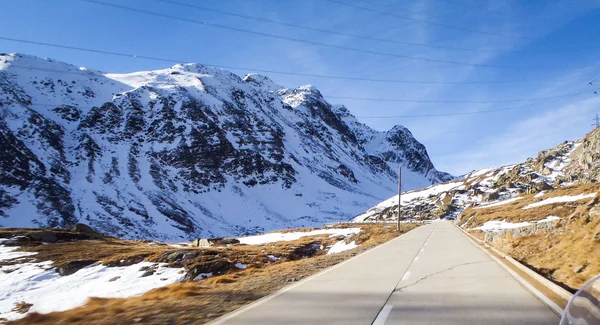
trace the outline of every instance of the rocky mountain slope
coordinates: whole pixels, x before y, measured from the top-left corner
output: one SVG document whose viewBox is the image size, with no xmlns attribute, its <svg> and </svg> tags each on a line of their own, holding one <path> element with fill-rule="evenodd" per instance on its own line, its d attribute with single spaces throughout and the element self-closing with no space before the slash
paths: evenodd
<svg viewBox="0 0 600 325">
<path fill-rule="evenodd" d="M 247 75 L 243 79 L 230 72 L 196 64 L 176 65 L 168 69 L 124 74 L 106 74 L 56 61 L 18 54 L 1 54 L 0 60 L 0 227 L 67 226 L 78 222 L 87 223 L 103 233 L 129 238 L 179 239 L 200 236 L 236 235 L 278 228 L 308 226 L 334 220 L 348 219 L 396 190 L 396 168 L 403 168 L 405 188 L 419 188 L 453 178 L 435 169 L 424 148 L 405 127 L 397 126 L 387 132 L 378 132 L 357 121 L 346 108 L 329 104 L 314 86 L 287 89 L 260 75 Z"/>
<path fill-rule="evenodd" d="M 542 151 L 534 158 L 529 158 L 523 163 L 495 168 L 485 169 L 469 173 L 461 179 L 456 179 L 449 182 L 434 185 L 424 189 L 403 193 L 402 197 L 401 218 L 432 219 L 443 218 L 456 218 L 465 209 L 471 207 L 484 206 L 491 203 L 496 203 L 525 194 L 534 194 L 577 185 L 595 183 L 600 179 L 600 129 L 595 129 L 579 141 L 566 141 L 548 150 Z M 362 213 L 353 220 L 358 221 L 369 221 L 395 219 L 397 215 L 397 196 L 393 196 Z"/>
<path fill-rule="evenodd" d="M 600 186 L 598 182 L 600 173 L 600 128 L 592 131 L 579 141 L 562 143 L 551 149 L 540 152 L 537 156 L 519 164 L 493 169 L 485 169 L 467 174 L 463 179 L 434 185 L 425 189 L 403 193 L 400 219 L 430 219 L 446 218 L 455 219 L 457 225 L 554 282 L 573 292 L 587 281 L 600 272 L 600 260 L 597 255 L 600 248 Z M 353 220 L 360 221 L 397 220 L 397 197 L 392 197 L 368 210 Z"/>
</svg>

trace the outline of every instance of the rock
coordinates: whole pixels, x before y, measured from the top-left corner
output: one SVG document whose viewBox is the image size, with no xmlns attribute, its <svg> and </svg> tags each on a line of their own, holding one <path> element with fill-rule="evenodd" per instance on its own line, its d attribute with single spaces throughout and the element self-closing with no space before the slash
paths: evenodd
<svg viewBox="0 0 600 325">
<path fill-rule="evenodd" d="M 78 260 L 74 261 L 70 261 L 64 264 L 57 268 L 57 272 L 62 276 L 67 276 L 75 273 L 80 269 L 95 263 L 99 261 L 96 260 Z"/>
<path fill-rule="evenodd" d="M 532 183 L 530 186 L 535 189 L 538 193 L 542 191 L 544 191 L 553 190 L 554 188 L 546 182 L 543 181 L 541 182 Z"/>
<path fill-rule="evenodd" d="M 499 199 L 499 193 L 497 192 L 493 192 L 485 194 L 482 200 L 486 202 L 493 201 L 495 201 Z"/>
<path fill-rule="evenodd" d="M 234 238 L 223 238 L 221 239 L 216 241 L 213 243 L 220 245 L 226 245 L 235 244 L 239 244 L 240 242 L 238 239 Z"/>
<path fill-rule="evenodd" d="M 188 260 L 193 259 L 200 255 L 200 253 L 187 253 L 180 259 L 183 261 L 184 261 Z"/>
<path fill-rule="evenodd" d="M 185 281 L 191 281 L 195 278 L 200 274 L 205 273 L 211 273 L 214 275 L 218 275 L 223 274 L 233 267 L 232 263 L 225 259 L 219 259 L 217 260 L 202 262 L 194 265 L 189 268 L 187 273 L 185 277 Z"/>
<path fill-rule="evenodd" d="M 40 244 L 40 242 L 30 236 L 15 236 L 2 243 L 3 245 L 8 246 L 27 246 L 36 245 Z"/>
<path fill-rule="evenodd" d="M 95 235 L 100 234 L 91 227 L 85 224 L 79 223 L 78 223 L 68 229 L 75 232 L 76 232 L 88 234 L 93 235 Z"/>
<path fill-rule="evenodd" d="M 573 269 L 573 272 L 577 274 L 580 273 L 585 270 L 585 269 L 588 265 L 587 264 L 583 264 L 578 266 Z"/>
<path fill-rule="evenodd" d="M 47 243 L 54 243 L 58 241 L 58 239 L 55 233 L 50 231 L 40 231 L 42 232 L 37 232 L 30 235 L 30 236 L 36 240 Z"/>
<path fill-rule="evenodd" d="M 157 271 L 154 269 L 149 269 L 145 271 L 141 276 L 142 277 L 146 277 L 154 274 Z"/>
<path fill-rule="evenodd" d="M 190 252 L 183 250 L 179 250 L 181 251 L 174 251 L 166 252 L 162 254 L 159 260 L 159 262 L 167 263 L 171 263 L 182 260 L 184 256 L 188 254 Z"/>
<path fill-rule="evenodd" d="M 121 276 L 116 276 L 110 279 L 109 278 L 109 282 L 113 282 L 121 278 Z"/>
</svg>

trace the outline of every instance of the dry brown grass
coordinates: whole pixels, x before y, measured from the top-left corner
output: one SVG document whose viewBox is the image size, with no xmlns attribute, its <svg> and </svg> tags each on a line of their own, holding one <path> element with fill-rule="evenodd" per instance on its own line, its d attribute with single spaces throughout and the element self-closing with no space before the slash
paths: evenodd
<svg viewBox="0 0 600 325">
<path fill-rule="evenodd" d="M 13 309 L 11 310 L 20 313 L 27 313 L 29 310 L 33 305 L 33 304 L 25 302 L 26 301 L 22 301 L 18 303 L 17 303 Z"/>
<path fill-rule="evenodd" d="M 465 228 L 474 228 L 483 225 L 485 222 L 493 220 L 505 220 L 509 222 L 534 221 L 539 220 L 551 215 L 558 216 L 562 218 L 566 218 L 578 208 L 592 201 L 597 202 L 599 199 L 597 194 L 596 199 L 586 199 L 575 202 L 544 205 L 536 208 L 528 209 L 522 209 L 525 205 L 541 201 L 547 198 L 568 195 L 570 196 L 595 192 L 600 192 L 600 184 L 596 183 L 565 188 L 561 188 L 547 193 L 541 198 L 534 198 L 535 194 L 526 195 L 522 195 L 523 199 L 518 200 L 512 203 L 483 209 L 469 208 L 462 213 L 461 222 L 468 222 Z"/>
<path fill-rule="evenodd" d="M 71 310 L 42 315 L 34 313 L 10 324 L 87 324 L 91 325 L 110 324 L 130 324 L 134 323 L 153 324 L 202 324 L 276 291 L 291 283 L 298 281 L 399 235 L 394 228 L 384 224 L 350 224 L 339 227 L 361 227 L 364 231 L 348 240 L 355 240 L 362 245 L 352 250 L 337 254 L 327 255 L 318 254 L 308 258 L 303 258 L 294 253 L 299 248 L 313 243 L 326 244 L 335 241 L 328 236 L 304 237 L 297 241 L 252 246 L 236 245 L 219 249 L 203 249 L 207 251 L 215 251 L 231 260 L 249 264 L 246 270 L 232 270 L 228 273 L 203 280 L 173 284 L 150 291 L 141 296 L 122 299 L 91 298 L 86 305 Z M 162 248 L 173 250 L 175 248 L 153 247 L 149 249 L 143 247 L 141 252 L 150 254 L 149 259 L 156 258 Z M 119 245 L 129 247 L 126 242 L 118 245 L 109 244 L 109 249 L 120 254 L 130 254 L 134 251 L 123 251 L 116 249 Z M 402 233 L 414 229 L 418 225 L 410 224 L 402 224 Z M 283 257 L 274 263 L 268 259 L 269 254 Z M 130 243 L 135 246 L 141 243 Z M 115 257 L 105 257 L 109 260 Z"/>
<path fill-rule="evenodd" d="M 515 237 L 509 233 L 504 236 L 494 238 L 492 245 L 503 252 L 527 265 L 549 279 L 572 291 L 578 288 L 588 280 L 600 273 L 600 215 L 595 214 L 600 211 L 600 200 L 598 196 L 594 199 L 586 199 L 575 202 L 547 205 L 525 210 L 521 208 L 525 205 L 551 197 L 584 194 L 595 192 L 600 192 L 600 184 L 588 184 L 566 188 L 558 189 L 547 193 L 541 198 L 535 198 L 531 195 L 526 195 L 523 199 L 511 204 L 479 210 L 471 209 L 466 210 L 462 220 L 470 220 L 467 227 L 476 227 L 490 220 L 505 220 L 513 222 L 540 220 L 550 215 L 560 216 L 562 220 L 558 222 L 556 228 L 548 231 L 539 231 L 535 234 L 527 236 Z M 472 233 L 482 239 L 483 235 L 478 230 Z"/>
</svg>

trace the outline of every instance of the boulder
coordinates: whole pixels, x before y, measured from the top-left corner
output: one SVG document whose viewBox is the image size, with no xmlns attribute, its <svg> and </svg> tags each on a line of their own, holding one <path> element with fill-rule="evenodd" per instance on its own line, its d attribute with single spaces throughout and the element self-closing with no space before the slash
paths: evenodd
<svg viewBox="0 0 600 325">
<path fill-rule="evenodd" d="M 188 269 L 185 277 L 185 281 L 190 281 L 196 278 L 198 275 L 203 274 L 212 273 L 212 275 L 220 275 L 225 273 L 234 266 L 232 263 L 225 259 L 217 259 L 219 260 L 208 261 L 199 263 L 192 266 Z"/>
<path fill-rule="evenodd" d="M 85 224 L 79 223 L 78 223 L 68 229 L 75 232 L 76 232 L 93 235 L 97 235 L 99 233 L 96 231 L 91 227 Z"/>
<path fill-rule="evenodd" d="M 495 201 L 499 199 L 499 193 L 497 192 L 491 192 L 484 195 L 482 200 L 486 202 Z"/>
<path fill-rule="evenodd" d="M 547 183 L 543 181 L 541 182 L 532 183 L 530 186 L 535 189 L 536 192 L 538 192 L 551 190 L 555 189 L 552 186 Z"/>
<path fill-rule="evenodd" d="M 30 235 L 30 236 L 36 240 L 47 243 L 54 243 L 58 241 L 58 239 L 55 232 L 49 231 L 40 231 L 42 232 L 37 232 Z"/>
<path fill-rule="evenodd" d="M 240 242 L 238 239 L 234 238 L 224 238 L 220 239 L 213 241 L 214 244 L 219 245 L 220 245 L 239 244 Z"/>
<path fill-rule="evenodd" d="M 62 276 L 67 276 L 73 274 L 82 268 L 83 268 L 99 261 L 96 260 L 76 260 L 74 261 L 70 261 L 57 268 L 57 272 Z"/>
</svg>

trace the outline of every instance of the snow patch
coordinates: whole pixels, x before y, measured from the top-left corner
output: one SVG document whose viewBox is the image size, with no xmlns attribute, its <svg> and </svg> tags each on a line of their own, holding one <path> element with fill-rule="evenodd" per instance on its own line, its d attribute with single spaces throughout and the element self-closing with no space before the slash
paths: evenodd
<svg viewBox="0 0 600 325">
<path fill-rule="evenodd" d="M 349 243 L 347 243 L 342 240 L 331 246 L 331 247 L 327 253 L 327 255 L 339 253 L 348 250 L 358 247 L 360 245 L 357 245 L 355 241 L 353 241 Z"/>
<path fill-rule="evenodd" d="M 338 236 L 342 235 L 347 236 L 354 234 L 358 234 L 361 230 L 360 228 L 344 228 L 342 229 L 325 229 L 317 230 L 306 232 L 295 232 L 281 233 L 277 232 L 273 233 L 269 233 L 261 235 L 237 238 L 241 244 L 254 245 L 277 242 L 282 241 L 291 241 L 296 240 L 303 237 L 310 236 L 327 235 L 331 235 L 330 237 Z"/>
<path fill-rule="evenodd" d="M 529 226 L 536 223 L 544 223 L 554 221 L 562 218 L 555 216 L 549 216 L 545 218 L 537 221 L 527 222 L 514 223 L 508 222 L 504 220 L 500 221 L 491 221 L 485 222 L 482 226 L 472 229 L 475 230 L 481 230 L 485 232 L 494 232 L 505 229 L 512 229 L 524 227 Z"/>
<path fill-rule="evenodd" d="M 89 297 L 122 298 L 140 295 L 150 290 L 183 280 L 185 273 L 183 268 L 169 268 L 159 264 L 148 262 L 144 262 L 124 267 L 109 267 L 102 265 L 95 265 L 86 267 L 69 276 L 60 276 L 52 265 L 51 260 L 38 263 L 26 263 L 0 266 L 0 318 L 15 320 L 23 317 L 26 315 L 12 311 L 16 304 L 24 301 L 33 305 L 28 312 L 47 313 L 71 309 L 85 304 Z M 156 269 L 155 273 L 148 276 L 142 277 L 144 267 Z M 4 253 L 7 247 L 0 247 Z"/>
<path fill-rule="evenodd" d="M 522 208 L 524 209 L 529 209 L 539 207 L 545 205 L 559 203 L 564 203 L 573 202 L 589 198 L 594 198 L 596 195 L 596 193 L 592 193 L 588 194 L 582 194 L 574 196 L 564 196 L 554 197 L 543 200 L 539 202 L 533 203 Z"/>
<path fill-rule="evenodd" d="M 499 206 L 508 204 L 519 200 L 523 198 L 521 197 L 514 197 L 516 198 L 511 198 L 503 200 L 495 201 L 494 201 L 491 203 L 479 206 L 474 208 L 475 209 L 481 209 Z"/>
</svg>

